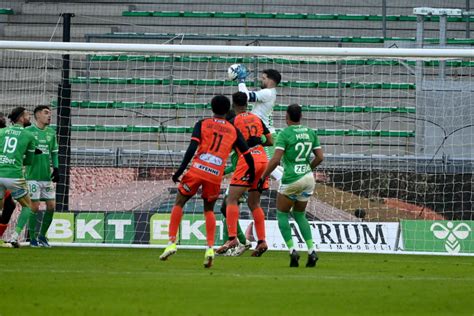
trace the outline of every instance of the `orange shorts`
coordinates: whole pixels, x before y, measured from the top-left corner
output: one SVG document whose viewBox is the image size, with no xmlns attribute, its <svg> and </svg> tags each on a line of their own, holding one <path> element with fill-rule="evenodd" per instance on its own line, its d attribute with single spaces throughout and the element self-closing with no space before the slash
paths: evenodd
<svg viewBox="0 0 474 316">
<path fill-rule="evenodd" d="M 259 181 L 267 166 L 268 162 L 255 162 L 255 179 L 252 183 L 248 183 L 248 182 L 244 180 L 246 178 L 246 174 L 248 167 L 244 159 L 238 161 L 238 163 L 234 172 L 232 178 L 230 185 L 236 186 L 240 186 L 249 187 L 249 191 L 253 191 L 257 190 L 257 186 Z M 267 177 L 264 184 L 263 189 L 266 190 L 269 188 L 269 182 Z"/>
<path fill-rule="evenodd" d="M 201 177 L 197 175 L 192 172 L 188 171 L 183 177 L 178 187 L 179 192 L 183 195 L 188 196 L 193 196 L 197 193 L 198 189 L 202 186 L 202 192 L 201 197 L 209 202 L 212 202 L 218 199 L 220 192 L 220 185 L 212 182 L 207 181 Z"/>
</svg>

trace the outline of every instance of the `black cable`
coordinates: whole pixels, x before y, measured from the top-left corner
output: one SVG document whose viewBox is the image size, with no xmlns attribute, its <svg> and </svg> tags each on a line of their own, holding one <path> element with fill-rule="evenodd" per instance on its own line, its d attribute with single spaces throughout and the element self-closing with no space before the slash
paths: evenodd
<svg viewBox="0 0 474 316">
<path fill-rule="evenodd" d="M 446 129 L 441 125 L 435 122 L 428 119 L 414 117 L 406 115 L 400 114 L 396 114 L 395 112 L 395 115 L 387 115 L 379 119 L 377 123 L 372 129 L 376 129 L 378 126 L 384 119 L 389 118 L 394 116 L 408 118 L 412 119 L 416 121 L 422 121 L 430 123 L 438 127 L 443 131 L 444 137 L 441 143 L 438 147 L 428 163 L 427 166 L 428 168 L 434 161 L 436 156 L 444 145 L 447 139 L 455 133 L 463 129 L 468 128 L 474 126 L 474 124 L 470 124 L 465 126 L 460 127 L 454 130 L 449 133 L 447 133 Z"/>
</svg>

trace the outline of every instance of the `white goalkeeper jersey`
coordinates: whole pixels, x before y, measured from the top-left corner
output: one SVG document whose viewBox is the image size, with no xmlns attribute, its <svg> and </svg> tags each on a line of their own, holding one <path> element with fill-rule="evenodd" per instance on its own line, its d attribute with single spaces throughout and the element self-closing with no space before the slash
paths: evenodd
<svg viewBox="0 0 474 316">
<path fill-rule="evenodd" d="M 239 83 L 239 91 L 247 94 L 249 102 L 253 102 L 254 106 L 251 112 L 259 117 L 268 128 L 271 133 L 275 133 L 275 130 L 273 126 L 273 121 L 272 116 L 277 94 L 275 88 L 267 88 L 257 91 L 249 91 L 244 83 Z"/>
</svg>

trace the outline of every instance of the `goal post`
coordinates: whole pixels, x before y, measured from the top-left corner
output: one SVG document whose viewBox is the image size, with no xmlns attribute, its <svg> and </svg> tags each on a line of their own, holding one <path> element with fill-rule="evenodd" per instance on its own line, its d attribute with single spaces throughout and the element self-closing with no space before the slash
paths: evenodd
<svg viewBox="0 0 474 316">
<path fill-rule="evenodd" d="M 68 200 L 57 194 L 57 202 L 68 201 L 69 212 L 56 212 L 48 236 L 55 244 L 145 247 L 161 247 L 167 243 L 167 226 L 177 187 L 169 178 L 180 163 L 189 142 L 193 126 L 200 119 L 211 116 L 210 99 L 218 93 L 228 96 L 237 91 L 237 84 L 227 79 L 227 66 L 238 63 L 245 64 L 251 73 L 247 85 L 249 89 L 258 89 L 261 70 L 272 68 L 283 74 L 272 116 L 276 130 L 285 128 L 285 112 L 288 104 L 299 103 L 303 110 L 303 123 L 317 131 L 326 158 L 315 173 L 317 184 L 307 210 L 316 243 L 321 251 L 474 254 L 473 168 L 474 164 L 474 99 L 473 91 L 474 49 L 432 49 L 334 48 L 125 44 L 0 41 L 1 69 L 0 112 L 7 113 L 16 106 L 24 106 L 31 111 L 38 105 L 49 105 L 57 116 L 57 88 L 61 78 L 63 53 L 70 55 L 71 112 L 70 184 Z M 202 205 L 199 194 L 186 205 L 179 235 L 181 246 L 193 248 L 205 245 Z M 279 183 L 272 181 L 270 189 L 262 198 L 270 249 L 285 250 L 276 222 L 276 194 Z M 244 203 L 241 207 L 241 225 L 250 240 L 254 237 L 251 213 Z M 218 221 L 216 243 L 222 243 L 222 217 L 220 207 L 228 182 L 226 178 L 215 211 Z M 296 226 L 292 225 L 295 243 L 304 249 L 304 243 Z M 54 117 L 51 127 L 55 128 L 59 117 Z M 441 60 L 444 76 L 439 77 Z"/>
</svg>

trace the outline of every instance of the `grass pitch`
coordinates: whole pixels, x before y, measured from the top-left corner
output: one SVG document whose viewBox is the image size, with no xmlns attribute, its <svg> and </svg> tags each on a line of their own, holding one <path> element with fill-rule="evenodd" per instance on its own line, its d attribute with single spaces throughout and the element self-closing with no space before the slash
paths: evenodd
<svg viewBox="0 0 474 316">
<path fill-rule="evenodd" d="M 212 269 L 204 269 L 202 265 L 204 250 L 180 250 L 165 263 L 158 260 L 161 250 L 151 249 L 69 248 L 35 249 L 26 247 L 19 249 L 0 249 L 0 315 L 216 315 L 399 315 L 474 315 L 474 257 L 462 257 L 321 253 L 317 268 L 305 268 L 306 252 L 301 252 L 300 268 L 288 268 L 289 260 L 287 252 L 267 252 L 260 258 L 252 258 L 248 252 L 241 257 L 217 257 Z"/>
</svg>

